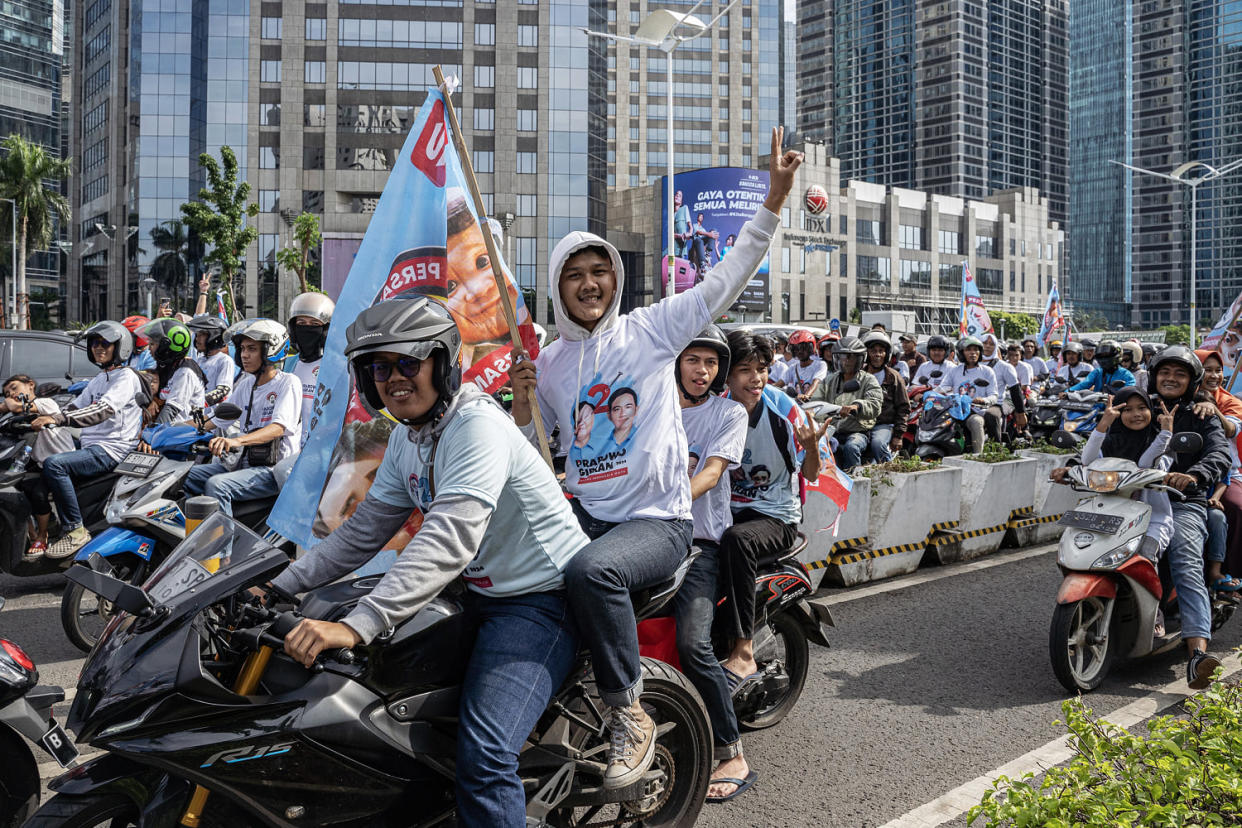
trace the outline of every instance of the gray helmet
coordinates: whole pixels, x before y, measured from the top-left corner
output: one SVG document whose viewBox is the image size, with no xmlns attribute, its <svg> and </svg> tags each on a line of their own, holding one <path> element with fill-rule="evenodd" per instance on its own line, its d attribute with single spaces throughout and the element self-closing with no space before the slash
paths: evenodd
<svg viewBox="0 0 1242 828">
<path fill-rule="evenodd" d="M 360 312 L 347 329 L 345 355 L 351 366 L 358 387 L 369 404 L 378 411 L 384 408 L 384 403 L 364 365 L 376 352 L 391 352 L 423 359 L 438 352 L 440 356 L 434 362 L 433 385 L 439 396 L 437 404 L 421 422 L 404 424 L 421 425 L 442 415 L 461 387 L 461 336 L 449 312 L 440 304 L 424 296 L 406 295 L 380 302 Z"/>
<path fill-rule="evenodd" d="M 316 362 L 322 358 L 335 305 L 333 301 L 323 293 L 308 292 L 297 295 L 291 305 L 288 327 L 292 350 L 305 362 Z M 317 320 L 321 325 L 299 325 L 295 322 L 299 316 Z"/>
<path fill-rule="evenodd" d="M 294 317 L 304 316 L 316 319 L 326 325 L 330 323 L 335 308 L 335 304 L 326 294 L 317 292 L 308 292 L 297 295 L 291 303 L 288 327 L 292 329 Z"/>
<path fill-rule="evenodd" d="M 1192 349 L 1182 345 L 1174 345 L 1166 348 L 1156 355 L 1149 369 L 1148 380 L 1148 393 L 1153 396 L 1157 394 L 1157 374 L 1161 366 L 1170 363 L 1178 364 L 1186 368 L 1190 374 L 1190 381 L 1186 394 L 1182 397 L 1188 401 L 1192 400 L 1199 388 L 1205 372 L 1202 363 Z"/>
<path fill-rule="evenodd" d="M 715 378 L 709 388 L 708 394 L 714 393 L 718 394 L 723 392 L 730 365 L 730 351 L 728 341 L 720 328 L 713 324 L 709 324 L 687 344 L 682 353 L 692 347 L 710 348 L 717 352 L 719 361 L 719 369 Z M 681 383 L 680 369 L 677 373 L 677 382 L 682 394 L 693 402 L 701 402 L 707 395 L 700 397 L 690 394 Z"/>
<path fill-rule="evenodd" d="M 844 357 L 857 356 L 859 360 L 857 366 L 857 370 L 861 371 L 864 366 L 863 362 L 866 355 L 866 349 L 861 340 L 856 337 L 849 336 L 841 339 L 834 343 L 832 353 L 833 365 L 838 371 L 842 370 L 841 361 Z"/>
<path fill-rule="evenodd" d="M 955 350 L 960 360 L 964 361 L 965 349 L 972 346 L 979 348 L 982 356 L 983 345 L 980 339 L 970 335 L 968 335 L 959 339 L 956 343 Z"/>
<path fill-rule="evenodd" d="M 1074 353 L 1081 357 L 1083 351 L 1083 347 L 1081 343 L 1077 341 L 1070 341 L 1063 346 L 1062 355 Z"/>
<path fill-rule="evenodd" d="M 133 352 L 134 342 L 133 337 L 127 329 L 118 322 L 110 321 L 100 321 L 89 328 L 79 337 L 87 343 L 87 357 L 92 363 L 97 365 L 90 347 L 90 339 L 98 338 L 115 345 L 111 362 L 106 365 L 98 365 L 103 368 L 123 364 L 128 361 Z"/>
<path fill-rule="evenodd" d="M 876 330 L 869 332 L 861 338 L 861 342 L 865 350 L 869 350 L 872 345 L 882 345 L 886 351 L 885 361 L 892 357 L 893 348 L 891 340 L 884 332 Z"/>
<path fill-rule="evenodd" d="M 241 367 L 241 339 L 245 338 L 258 342 L 263 346 L 262 353 L 263 365 L 280 362 L 287 356 L 289 340 L 285 326 L 274 320 L 266 318 L 240 320 L 228 328 L 225 335 L 233 344 L 236 350 L 234 361 Z"/>
<path fill-rule="evenodd" d="M 194 333 L 205 332 L 208 336 L 206 347 L 208 351 L 216 350 L 225 347 L 225 334 L 228 329 L 228 325 L 216 315 L 204 313 L 195 316 L 185 325 Z"/>
</svg>

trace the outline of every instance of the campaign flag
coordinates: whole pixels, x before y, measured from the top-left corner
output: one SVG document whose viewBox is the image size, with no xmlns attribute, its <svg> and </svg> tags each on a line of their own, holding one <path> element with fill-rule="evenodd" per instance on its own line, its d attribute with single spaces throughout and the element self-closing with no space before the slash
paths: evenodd
<svg viewBox="0 0 1242 828">
<path fill-rule="evenodd" d="M 1223 314 L 1214 326 L 1204 337 L 1199 347 L 1220 352 L 1225 377 L 1232 379 L 1242 355 L 1242 294 L 1240 294 Z M 1232 392 L 1234 383 L 1230 382 L 1226 389 Z"/>
<path fill-rule="evenodd" d="M 507 381 L 512 345 L 492 267 L 500 264 L 517 317 L 523 346 L 532 357 L 539 351 L 530 315 L 504 262 L 490 262 L 480 221 L 470 196 L 453 140 L 442 91 L 430 89 L 385 186 L 337 301 L 318 380 L 308 437 L 267 523 L 274 529 L 305 546 L 312 546 L 350 516 L 365 494 L 382 459 L 394 421 L 371 409 L 352 383 L 344 352 L 347 329 L 360 312 L 374 303 L 401 295 L 425 296 L 443 303 L 453 317 L 463 338 L 463 378 L 491 394 Z M 417 511 L 384 549 L 401 549 L 422 522 Z"/>
<path fill-rule="evenodd" d="M 223 293 L 218 291 L 217 294 L 217 314 L 222 321 L 227 325 L 230 324 L 226 310 Z"/>
<path fill-rule="evenodd" d="M 980 337 L 984 334 L 993 332 L 993 326 L 984 305 L 975 280 L 967 262 L 962 261 L 962 272 L 961 319 L 959 329 L 959 335 Z"/>
<path fill-rule="evenodd" d="M 1047 344 L 1057 328 L 1062 326 L 1065 322 L 1062 312 L 1057 284 L 1053 282 L 1041 321 L 1041 325 L 1037 337 L 1042 344 Z"/>
</svg>

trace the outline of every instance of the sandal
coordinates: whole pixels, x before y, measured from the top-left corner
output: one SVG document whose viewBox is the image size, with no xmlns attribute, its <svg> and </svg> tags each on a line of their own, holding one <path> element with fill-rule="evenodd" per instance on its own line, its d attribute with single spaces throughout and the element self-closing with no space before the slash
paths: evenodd
<svg viewBox="0 0 1242 828">
<path fill-rule="evenodd" d="M 731 698 L 735 698 L 741 692 L 743 688 L 747 687 L 760 681 L 760 673 L 756 672 L 747 676 L 743 676 L 734 672 L 722 664 L 721 666 L 725 674 L 727 685 L 729 689 Z"/>
<path fill-rule="evenodd" d="M 40 541 L 32 541 L 24 556 L 27 559 L 36 559 L 44 556 L 47 549 L 47 543 Z"/>
<path fill-rule="evenodd" d="M 707 796 L 706 802 L 716 804 L 725 803 L 739 796 L 749 790 L 758 779 L 758 774 L 756 770 L 751 770 L 745 779 L 731 778 L 714 778 L 709 781 L 709 785 L 723 783 L 734 784 L 736 787 L 734 791 L 729 794 L 718 797 Z"/>
<path fill-rule="evenodd" d="M 1242 588 L 1242 580 L 1237 579 L 1228 574 L 1224 574 L 1210 585 L 1212 589 L 1219 592 L 1236 592 Z"/>
</svg>

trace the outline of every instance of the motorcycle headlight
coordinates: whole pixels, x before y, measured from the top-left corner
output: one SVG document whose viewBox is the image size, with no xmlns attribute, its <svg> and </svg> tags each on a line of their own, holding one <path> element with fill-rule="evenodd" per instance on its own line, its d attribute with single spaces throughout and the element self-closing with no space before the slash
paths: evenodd
<svg viewBox="0 0 1242 828">
<path fill-rule="evenodd" d="M 1103 493 L 1116 491 L 1121 481 L 1123 476 L 1120 472 L 1114 471 L 1102 471 L 1090 470 L 1087 475 L 1087 486 L 1091 491 Z"/>
<path fill-rule="evenodd" d="M 110 524 L 116 524 L 120 522 L 126 509 L 126 504 L 122 502 L 114 501 L 107 506 L 105 513 L 105 519 Z"/>
<path fill-rule="evenodd" d="M 1091 569 L 1104 569 L 1109 570 L 1114 569 L 1122 563 L 1132 557 L 1142 543 L 1143 536 L 1139 535 L 1133 538 L 1126 543 L 1102 555 L 1091 564 Z"/>
</svg>

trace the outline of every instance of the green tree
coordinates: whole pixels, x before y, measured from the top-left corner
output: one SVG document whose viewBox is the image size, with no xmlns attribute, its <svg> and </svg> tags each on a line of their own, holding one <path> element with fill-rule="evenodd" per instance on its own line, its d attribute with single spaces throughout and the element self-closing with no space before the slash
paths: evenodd
<svg viewBox="0 0 1242 828">
<path fill-rule="evenodd" d="M 277 250 L 277 261 L 280 266 L 295 273 L 299 280 L 301 292 L 305 293 L 317 289 L 310 285 L 307 278 L 308 269 L 311 263 L 310 255 L 312 248 L 318 246 L 321 240 L 321 235 L 318 217 L 311 213 L 303 212 L 293 222 L 292 235 L 296 245 Z"/>
<path fill-rule="evenodd" d="M 47 184 L 67 179 L 72 166 L 68 160 L 60 160 L 48 154 L 42 146 L 28 142 L 14 133 L 0 144 L 7 152 L 0 159 L 0 198 L 12 199 L 14 203 L 0 202 L 0 226 L 11 226 L 13 208 L 17 211 L 17 241 L 18 247 L 16 285 L 18 328 L 29 328 L 29 301 L 26 282 L 26 264 L 33 251 L 46 249 L 51 245 L 57 222 L 68 223 L 71 213 L 69 203 L 65 196 Z"/>
<path fill-rule="evenodd" d="M 1088 311 L 1084 312 L 1075 312 L 1072 318 L 1076 330 L 1087 331 L 1106 331 L 1112 328 L 1107 318 L 1102 314 L 1097 312 Z"/>
<path fill-rule="evenodd" d="M 59 318 L 61 310 L 61 298 L 57 289 L 44 287 L 32 291 L 30 299 L 28 303 L 30 307 L 30 328 L 36 330 L 51 330 L 57 327 L 53 315 Z"/>
<path fill-rule="evenodd" d="M 168 220 L 153 228 L 150 233 L 152 243 L 159 252 L 152 263 L 149 276 L 156 281 L 167 295 L 179 298 L 187 291 L 189 268 L 191 262 L 201 258 L 201 250 L 197 250 L 196 240 L 181 220 Z"/>
<path fill-rule="evenodd" d="M 1004 338 L 1011 339 L 1033 335 L 1039 331 L 1041 324 L 1041 320 L 1033 314 L 1001 311 L 988 311 L 993 327 L 999 336 L 1003 332 Z"/>
<path fill-rule="evenodd" d="M 1178 344 L 1183 345 L 1189 345 L 1190 341 L 1190 335 L 1189 326 L 1184 324 L 1171 324 L 1158 327 L 1158 329 L 1164 331 L 1166 335 L 1165 342 L 1170 345 Z"/>
<path fill-rule="evenodd" d="M 231 320 L 237 318 L 232 277 L 240 270 L 246 250 L 257 238 L 257 229 L 246 224 L 246 218 L 257 216 L 259 209 L 256 203 L 247 203 L 250 192 L 249 182 L 238 181 L 238 164 L 233 149 L 224 145 L 220 152 L 222 164 L 206 152 L 199 156 L 199 162 L 207 174 L 208 186 L 199 191 L 199 201 L 181 205 L 185 225 L 211 250 L 203 257 L 204 264 L 219 266 L 221 286 L 225 298 L 226 312 Z"/>
</svg>

